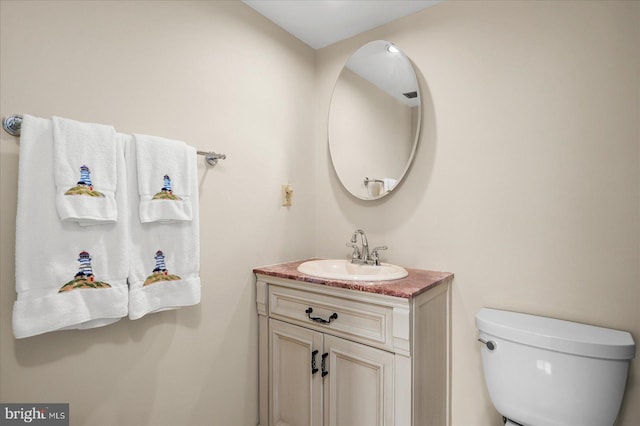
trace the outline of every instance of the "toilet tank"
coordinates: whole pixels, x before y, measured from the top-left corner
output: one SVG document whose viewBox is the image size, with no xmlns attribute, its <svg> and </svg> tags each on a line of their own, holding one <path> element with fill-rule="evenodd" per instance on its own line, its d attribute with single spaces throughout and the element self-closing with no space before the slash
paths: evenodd
<svg viewBox="0 0 640 426">
<path fill-rule="evenodd" d="M 635 344 L 631 335 L 627 332 L 527 314 L 484 308 L 475 316 L 480 340 L 494 342 L 481 348 L 481 355 L 486 385 L 495 408 L 504 416 L 525 426 L 599 426 L 614 425 L 623 397 L 630 360 L 635 357 Z"/>
</svg>

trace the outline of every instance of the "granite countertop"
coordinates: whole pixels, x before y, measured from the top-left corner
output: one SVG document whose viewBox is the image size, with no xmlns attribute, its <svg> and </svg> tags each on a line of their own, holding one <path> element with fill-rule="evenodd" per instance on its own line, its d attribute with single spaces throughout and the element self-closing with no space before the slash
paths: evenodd
<svg viewBox="0 0 640 426">
<path fill-rule="evenodd" d="M 395 280 L 371 282 L 325 279 L 303 274 L 297 271 L 297 267 L 302 263 L 309 260 L 318 260 L 316 259 L 306 259 L 291 262 L 254 268 L 253 272 L 257 274 L 295 280 L 310 283 L 386 295 L 410 299 L 432 288 L 444 283 L 452 281 L 454 276 L 453 273 L 445 272 L 440 272 L 409 268 L 405 268 L 409 274 L 407 277 Z"/>
</svg>

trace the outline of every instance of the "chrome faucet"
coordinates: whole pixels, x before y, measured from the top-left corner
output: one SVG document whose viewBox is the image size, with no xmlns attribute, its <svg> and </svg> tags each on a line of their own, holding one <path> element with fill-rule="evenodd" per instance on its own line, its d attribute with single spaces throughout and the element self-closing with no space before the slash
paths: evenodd
<svg viewBox="0 0 640 426">
<path fill-rule="evenodd" d="M 356 229 L 353 233 L 350 240 L 346 245 L 353 248 L 351 263 L 358 264 L 364 264 L 380 266 L 379 253 L 380 250 L 385 250 L 389 247 L 385 246 L 376 247 L 370 252 L 367 238 L 365 232 L 361 229 Z M 361 237 L 361 248 L 356 244 L 358 235 Z"/>
<path fill-rule="evenodd" d="M 354 252 L 352 256 L 352 263 L 366 263 L 370 256 L 369 251 L 368 241 L 365 232 L 361 229 L 356 229 L 352 235 L 350 241 L 347 245 L 354 248 Z M 362 249 L 360 251 L 356 245 L 358 234 L 361 238 Z"/>
</svg>

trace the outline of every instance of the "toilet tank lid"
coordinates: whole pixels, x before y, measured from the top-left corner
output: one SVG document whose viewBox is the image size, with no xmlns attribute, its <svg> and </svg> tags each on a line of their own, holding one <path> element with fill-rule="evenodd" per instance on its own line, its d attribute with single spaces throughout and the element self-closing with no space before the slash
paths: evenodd
<svg viewBox="0 0 640 426">
<path fill-rule="evenodd" d="M 476 326 L 480 331 L 499 338 L 550 350 L 590 357 L 621 360 L 629 360 L 635 358 L 635 344 L 630 333 L 622 331 L 562 320 L 520 313 L 487 308 L 483 308 L 476 314 Z"/>
</svg>

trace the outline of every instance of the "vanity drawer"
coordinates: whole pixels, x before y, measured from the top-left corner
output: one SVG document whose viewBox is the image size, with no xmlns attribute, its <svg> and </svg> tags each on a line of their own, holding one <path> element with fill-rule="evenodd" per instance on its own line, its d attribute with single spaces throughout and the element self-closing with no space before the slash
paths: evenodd
<svg viewBox="0 0 640 426">
<path fill-rule="evenodd" d="M 325 333 L 364 343 L 373 346 L 389 350 L 393 348 L 392 330 L 393 308 L 389 306 L 385 306 L 362 302 L 350 298 L 310 292 L 273 285 L 269 285 L 269 316 L 278 319 L 301 325 L 305 327 L 315 329 Z M 321 318 L 327 322 L 310 319 L 309 316 L 313 318 Z M 338 318 L 330 319 L 335 314 Z"/>
</svg>

